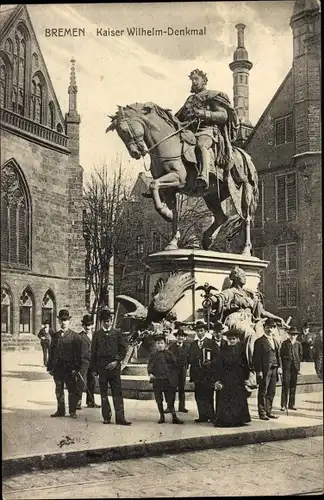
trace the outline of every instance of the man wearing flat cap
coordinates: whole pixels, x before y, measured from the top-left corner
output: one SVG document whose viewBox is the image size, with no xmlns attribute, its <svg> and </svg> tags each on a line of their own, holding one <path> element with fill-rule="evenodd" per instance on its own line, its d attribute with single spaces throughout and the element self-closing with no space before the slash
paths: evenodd
<svg viewBox="0 0 324 500">
<path fill-rule="evenodd" d="M 102 309 L 99 315 L 102 327 L 94 333 L 92 341 L 90 369 L 99 375 L 99 382 L 101 398 L 102 414 L 104 424 L 110 424 L 112 415 L 111 408 L 108 397 L 108 384 L 110 385 L 115 412 L 116 425 L 132 425 L 125 419 L 124 410 L 124 403 L 122 394 L 121 377 L 121 361 L 125 358 L 127 349 L 126 343 L 120 330 L 113 328 L 113 313 L 108 309 Z"/>
<path fill-rule="evenodd" d="M 60 328 L 53 336 L 49 351 L 49 357 L 47 365 L 47 371 L 54 376 L 55 389 L 57 400 L 57 411 L 50 416 L 55 417 L 61 417 L 65 416 L 65 408 L 64 385 L 66 385 L 68 392 L 69 415 L 73 418 L 77 418 L 76 412 L 77 400 L 77 388 L 78 372 L 81 366 L 81 339 L 80 335 L 69 328 L 69 323 L 71 317 L 67 309 L 60 309 L 58 319 L 60 324 Z"/>
<path fill-rule="evenodd" d="M 194 327 L 197 335 L 197 339 L 191 343 L 189 351 L 190 381 L 194 383 L 195 398 L 198 411 L 198 419 L 194 419 L 196 423 L 211 421 L 215 419 L 214 400 L 214 391 L 215 375 L 214 371 L 216 354 L 213 340 L 206 337 L 207 329 L 207 322 L 199 320 Z"/>
<path fill-rule="evenodd" d="M 282 375 L 282 368 L 278 342 L 274 337 L 277 330 L 277 324 L 275 320 L 271 318 L 267 318 L 264 323 L 264 334 L 255 341 L 252 359 L 253 366 L 255 370 L 258 386 L 258 406 L 259 418 L 262 420 L 276 419 L 278 418 L 272 411 L 273 400 L 275 396 L 276 388 L 276 384 L 278 380 L 278 375 Z"/>
<path fill-rule="evenodd" d="M 79 374 L 80 373 L 81 377 L 79 377 L 77 392 L 78 397 L 77 410 L 81 410 L 82 406 L 82 395 L 84 390 L 86 390 L 86 404 L 88 408 L 100 408 L 100 405 L 95 404 L 94 396 L 95 384 L 95 378 L 92 370 L 89 369 L 90 366 L 91 356 L 92 328 L 94 323 L 92 316 L 88 314 L 83 316 L 81 323 L 82 323 L 83 329 L 80 333 L 82 344 L 82 361 Z"/>
<path fill-rule="evenodd" d="M 281 401 L 281 410 L 284 411 L 287 409 L 287 401 L 288 403 L 288 408 L 292 410 L 296 410 L 295 404 L 295 400 L 297 381 L 298 374 L 300 370 L 300 363 L 302 360 L 303 351 L 301 343 L 296 339 L 299 333 L 298 329 L 293 326 L 288 331 L 289 338 L 284 341 L 283 342 L 280 349 L 280 353 L 283 371 Z"/>
</svg>

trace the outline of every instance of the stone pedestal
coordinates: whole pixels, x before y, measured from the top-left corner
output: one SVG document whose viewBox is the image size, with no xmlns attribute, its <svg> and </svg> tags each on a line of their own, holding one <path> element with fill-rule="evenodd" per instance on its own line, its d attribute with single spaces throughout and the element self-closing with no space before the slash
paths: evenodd
<svg viewBox="0 0 324 500">
<path fill-rule="evenodd" d="M 191 322 L 203 317 L 202 312 L 198 310 L 202 308 L 202 291 L 195 290 L 198 286 L 203 285 L 207 282 L 215 287 L 220 291 L 229 287 L 231 283 L 229 279 L 229 275 L 234 266 L 238 266 L 245 271 L 247 280 L 246 287 L 256 292 L 260 279 L 260 272 L 268 266 L 269 262 L 260 259 L 256 257 L 251 257 L 237 254 L 208 251 L 197 249 L 180 249 L 176 250 L 164 251 L 149 255 L 148 264 L 150 268 L 149 295 L 151 296 L 157 281 L 161 277 L 165 279 L 169 276 L 170 272 L 190 272 L 195 279 L 196 283 L 191 290 L 187 290 L 184 296 L 172 310 L 176 312 L 178 321 L 184 321 Z"/>
</svg>

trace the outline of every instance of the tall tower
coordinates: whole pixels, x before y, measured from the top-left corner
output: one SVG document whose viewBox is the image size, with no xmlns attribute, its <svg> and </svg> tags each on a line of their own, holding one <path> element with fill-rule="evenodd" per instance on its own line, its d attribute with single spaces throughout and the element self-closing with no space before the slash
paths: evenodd
<svg viewBox="0 0 324 500">
<path fill-rule="evenodd" d="M 241 23 L 234 26 L 237 30 L 237 47 L 233 56 L 233 61 L 228 65 L 233 73 L 233 93 L 234 109 L 236 110 L 240 124 L 236 141 L 238 145 L 243 146 L 252 130 L 253 127 L 249 119 L 249 72 L 253 65 L 248 59 L 248 53 L 245 47 L 244 40 L 244 31 L 246 26 Z"/>
<path fill-rule="evenodd" d="M 70 151 L 69 160 L 68 185 L 68 194 L 67 198 L 68 206 L 68 256 L 69 298 L 69 304 L 72 309 L 81 316 L 84 312 L 85 304 L 85 246 L 83 236 L 83 212 L 82 208 L 83 186 L 83 170 L 80 164 L 79 148 L 80 144 L 80 116 L 77 110 L 77 95 L 78 89 L 76 84 L 75 65 L 75 60 L 71 58 L 70 83 L 68 88 L 69 100 L 69 107 L 68 112 L 65 116 L 66 134 L 68 137 L 68 147 Z"/>
<path fill-rule="evenodd" d="M 294 111 L 296 154 L 302 154 L 308 152 L 315 152 L 321 149 L 320 115 L 321 107 L 321 91 L 320 87 L 321 67 L 321 53 L 320 49 L 321 25 L 320 4 L 318 0 L 296 0 L 290 23 L 293 34 L 293 68 L 294 90 Z"/>
</svg>

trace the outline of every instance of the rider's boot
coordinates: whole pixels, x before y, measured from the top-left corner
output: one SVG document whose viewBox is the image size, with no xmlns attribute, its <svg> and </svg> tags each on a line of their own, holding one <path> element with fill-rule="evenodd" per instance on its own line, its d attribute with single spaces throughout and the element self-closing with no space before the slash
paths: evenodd
<svg viewBox="0 0 324 500">
<path fill-rule="evenodd" d="M 209 186 L 209 154 L 206 148 L 202 147 L 198 147 L 196 151 L 197 153 L 198 168 L 199 168 L 197 177 L 196 181 L 196 185 L 197 191 L 201 191 L 204 192 L 208 190 Z"/>
</svg>

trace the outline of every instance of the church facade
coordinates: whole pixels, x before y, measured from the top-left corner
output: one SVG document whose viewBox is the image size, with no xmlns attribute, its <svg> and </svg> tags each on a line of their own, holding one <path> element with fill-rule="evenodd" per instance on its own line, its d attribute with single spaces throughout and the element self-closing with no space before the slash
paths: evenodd
<svg viewBox="0 0 324 500">
<path fill-rule="evenodd" d="M 80 117 L 77 111 L 77 90 L 74 63 L 72 59 L 69 92 L 69 109 L 65 116 L 62 112 L 36 38 L 26 6 L 21 5 L 3 10 L 1 17 L 0 47 L 1 147 L 1 323 L 2 339 L 7 336 L 25 338 L 38 332 L 44 320 L 48 319 L 55 329 L 58 310 L 67 307 L 72 315 L 72 325 L 80 326 L 80 320 L 85 308 L 84 262 L 85 256 L 82 222 L 82 195 L 83 171 L 79 163 L 79 137 Z"/>
<path fill-rule="evenodd" d="M 245 149 L 252 157 L 259 174 L 260 199 L 254 223 L 253 240 L 255 255 L 269 261 L 269 267 L 265 270 L 263 286 L 267 309 L 287 319 L 290 315 L 300 326 L 306 321 L 318 328 L 322 323 L 322 266 L 321 161 L 321 95 L 320 86 L 321 64 L 320 39 L 320 9 L 318 0 L 296 0 L 290 24 L 292 31 L 293 55 L 292 67 L 254 128 L 245 145 Z"/>
</svg>

